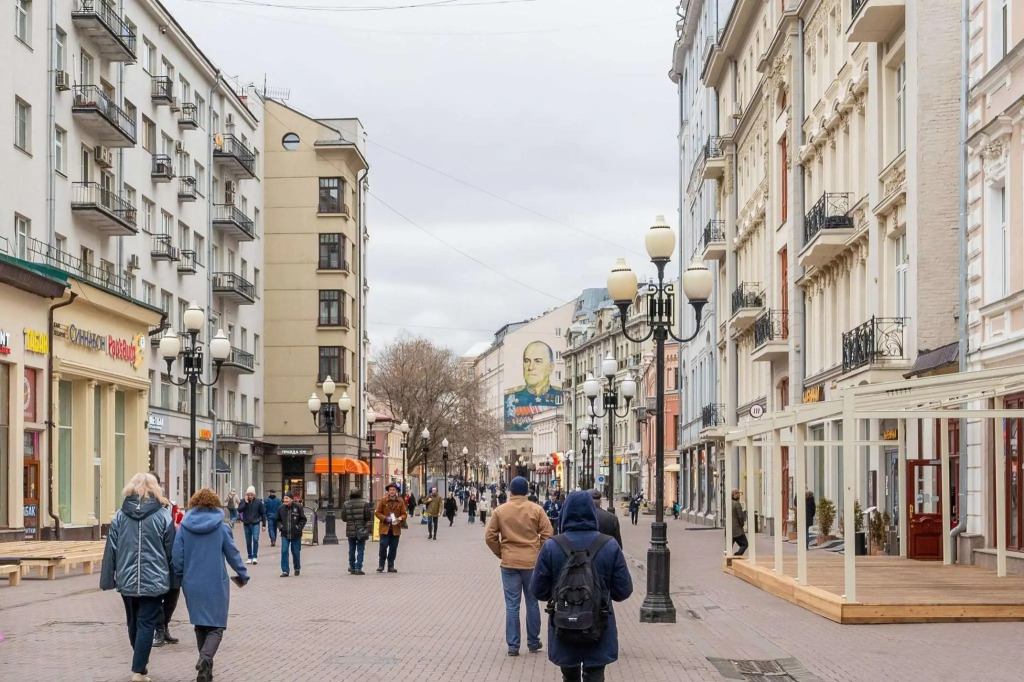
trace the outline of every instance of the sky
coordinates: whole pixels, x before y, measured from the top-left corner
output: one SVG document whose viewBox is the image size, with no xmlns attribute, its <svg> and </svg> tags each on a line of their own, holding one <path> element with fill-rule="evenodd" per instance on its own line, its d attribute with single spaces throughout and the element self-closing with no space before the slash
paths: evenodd
<svg viewBox="0 0 1024 682">
<path fill-rule="evenodd" d="M 507 323 L 530 318 L 573 298 L 586 287 L 603 286 L 616 259 L 624 256 L 641 278 L 654 272 L 642 247 L 645 232 L 659 213 L 676 225 L 678 200 L 677 97 L 668 75 L 677 18 L 675 0 L 163 0 L 168 9 L 224 73 L 249 83 L 290 90 L 287 104 L 317 118 L 359 117 L 367 132 L 370 194 L 366 217 L 370 236 L 367 271 L 370 344 L 378 348 L 405 331 L 450 347 L 459 355 Z"/>
</svg>

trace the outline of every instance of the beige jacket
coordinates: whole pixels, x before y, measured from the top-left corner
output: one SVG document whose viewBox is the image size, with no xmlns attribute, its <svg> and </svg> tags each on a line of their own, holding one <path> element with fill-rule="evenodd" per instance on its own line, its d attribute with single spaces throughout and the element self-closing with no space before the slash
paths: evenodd
<svg viewBox="0 0 1024 682">
<path fill-rule="evenodd" d="M 493 553 L 500 558 L 502 567 L 513 569 L 534 569 L 541 546 L 553 535 L 552 526 L 541 506 L 528 500 L 526 496 L 515 495 L 509 497 L 508 502 L 495 509 L 491 515 L 486 534 L 486 543 Z"/>
</svg>

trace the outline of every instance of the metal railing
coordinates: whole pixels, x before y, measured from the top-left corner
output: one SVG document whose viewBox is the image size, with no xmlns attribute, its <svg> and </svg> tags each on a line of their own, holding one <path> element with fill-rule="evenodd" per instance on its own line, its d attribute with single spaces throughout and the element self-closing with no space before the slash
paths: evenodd
<svg viewBox="0 0 1024 682">
<path fill-rule="evenodd" d="M 195 273 L 197 268 L 198 261 L 197 256 L 195 251 L 190 249 L 180 250 L 180 260 L 177 268 L 179 273 Z"/>
<path fill-rule="evenodd" d="M 27 242 L 27 254 L 31 262 L 52 266 L 74 277 L 96 285 L 102 288 L 124 296 L 129 296 L 128 282 L 126 278 L 115 273 L 107 271 L 46 243 L 28 237 Z"/>
<path fill-rule="evenodd" d="M 770 310 L 756 320 L 753 326 L 754 338 L 754 347 L 758 348 L 771 341 L 788 339 L 788 311 Z"/>
<path fill-rule="evenodd" d="M 711 243 L 720 243 L 724 244 L 726 239 L 723 220 L 709 220 L 703 231 L 701 242 L 701 251 L 706 250 Z"/>
<path fill-rule="evenodd" d="M 231 351 L 224 363 L 227 364 L 245 368 L 250 370 L 254 370 L 254 356 L 253 354 L 238 348 L 232 347 Z"/>
<path fill-rule="evenodd" d="M 232 134 L 223 135 L 222 143 L 215 148 L 215 156 L 230 156 L 237 160 L 250 174 L 255 175 L 255 155 L 248 147 Z"/>
<path fill-rule="evenodd" d="M 721 147 L 721 136 L 709 136 L 704 146 L 704 156 L 706 160 L 722 157 L 723 153 Z"/>
<path fill-rule="evenodd" d="M 189 126 L 198 127 L 198 114 L 197 105 L 193 103 L 185 103 L 181 105 L 181 109 L 178 116 L 178 124 L 182 126 Z"/>
<path fill-rule="evenodd" d="M 705 429 L 725 424 L 725 413 L 726 409 L 724 404 L 713 403 L 703 406 L 701 413 L 701 427 Z"/>
<path fill-rule="evenodd" d="M 73 110 L 91 109 L 99 113 L 114 126 L 134 142 L 136 138 L 137 125 L 135 120 L 131 119 L 102 89 L 95 85 L 75 85 L 73 89 L 74 95 Z"/>
<path fill-rule="evenodd" d="M 115 7 L 104 0 L 78 0 L 75 8 L 72 12 L 72 18 L 96 16 L 109 32 L 134 56 L 136 52 L 136 34 L 131 30 L 126 22 L 119 16 Z"/>
<path fill-rule="evenodd" d="M 760 308 L 764 307 L 764 294 L 761 288 L 761 284 L 756 282 L 741 282 L 732 294 L 732 312 L 734 314 L 745 308 Z"/>
<path fill-rule="evenodd" d="M 127 201 L 111 190 L 106 189 L 96 182 L 74 182 L 72 186 L 73 192 L 71 202 L 72 208 L 87 208 L 96 207 L 104 210 L 135 230 L 137 225 L 137 210 Z"/>
<path fill-rule="evenodd" d="M 233 223 L 247 235 L 251 238 L 254 238 L 254 224 L 253 220 L 247 217 L 244 212 L 232 204 L 214 204 L 213 220 L 214 224 L 228 222 Z"/>
<path fill-rule="evenodd" d="M 851 18 L 855 18 L 861 9 L 867 2 L 867 0 L 851 0 Z"/>
<path fill-rule="evenodd" d="M 170 178 L 174 177 L 174 170 L 172 161 L 170 155 L 160 154 L 154 154 L 152 158 L 151 176 Z"/>
<path fill-rule="evenodd" d="M 805 216 L 804 229 L 804 244 L 810 243 L 821 230 L 828 229 L 849 228 L 853 227 L 853 218 L 848 215 L 850 198 L 850 193 L 835 193 L 825 192 Z"/>
<path fill-rule="evenodd" d="M 879 318 L 873 316 L 870 320 L 842 335 L 843 365 L 844 373 L 868 364 L 891 359 L 903 358 L 904 345 L 903 334 L 908 318 Z"/>
<path fill-rule="evenodd" d="M 255 300 L 255 289 L 254 285 L 235 273 L 227 272 L 218 272 L 213 274 L 212 279 L 212 284 L 214 291 L 227 291 L 236 293 L 250 300 Z"/>
<path fill-rule="evenodd" d="M 198 196 L 198 192 L 196 178 L 189 176 L 183 176 L 179 178 L 178 197 L 188 199 L 196 199 Z"/>
<path fill-rule="evenodd" d="M 158 258 L 166 258 L 172 260 L 178 260 L 179 256 L 179 252 L 177 247 L 173 246 L 171 234 L 155 234 L 152 236 L 151 257 Z"/>
<path fill-rule="evenodd" d="M 249 423 L 232 420 L 218 420 L 217 424 L 218 432 L 218 437 L 226 439 L 250 441 L 254 439 L 254 425 Z"/>
<path fill-rule="evenodd" d="M 174 85 L 172 79 L 167 76 L 154 76 L 151 80 L 151 99 L 160 100 L 165 100 L 169 101 L 173 99 L 173 91 Z"/>
</svg>

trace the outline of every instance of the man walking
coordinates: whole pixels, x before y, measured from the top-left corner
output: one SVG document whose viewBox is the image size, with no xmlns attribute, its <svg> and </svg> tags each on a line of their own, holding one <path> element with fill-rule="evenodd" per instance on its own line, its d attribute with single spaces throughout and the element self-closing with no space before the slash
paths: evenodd
<svg viewBox="0 0 1024 682">
<path fill-rule="evenodd" d="M 733 542 L 738 545 L 739 549 L 734 556 L 743 556 L 748 547 L 748 541 L 744 529 L 744 525 L 746 521 L 746 513 L 740 502 L 740 490 L 734 489 L 731 494 L 732 500 L 731 505 Z"/>
<path fill-rule="evenodd" d="M 427 516 L 428 532 L 428 539 L 437 539 L 438 523 L 442 513 L 442 507 L 443 501 L 437 492 L 437 488 L 433 487 L 425 497 L 420 501 L 426 508 L 424 516 Z"/>
<path fill-rule="evenodd" d="M 271 490 L 268 496 L 264 502 L 264 506 L 268 521 L 268 532 L 272 547 L 276 546 L 277 532 L 277 512 L 282 503 L 281 499 L 277 497 L 274 490 Z"/>
<path fill-rule="evenodd" d="M 528 484 L 524 478 L 516 477 L 510 484 L 511 498 L 494 511 L 486 533 L 486 543 L 493 553 L 501 559 L 501 574 L 506 607 L 506 640 L 509 656 L 518 656 L 520 647 L 520 598 L 526 599 L 527 641 L 528 649 L 532 654 L 542 649 L 540 638 L 540 612 L 537 598 L 530 592 L 530 584 L 540 548 L 552 534 L 551 524 L 540 505 L 527 500 Z"/>
<path fill-rule="evenodd" d="M 291 493 L 287 492 L 283 494 L 283 503 L 278 510 L 276 520 L 282 539 L 281 566 L 282 572 L 280 577 L 289 577 L 289 550 L 293 561 L 296 578 L 300 575 L 301 564 L 300 559 L 302 531 L 307 521 L 304 511 L 300 503 L 292 497 Z"/>
<path fill-rule="evenodd" d="M 365 546 L 366 542 L 370 535 L 373 513 L 370 503 L 362 499 L 362 491 L 358 488 L 352 488 L 349 494 L 349 498 L 342 506 L 342 519 L 346 525 L 346 535 L 349 547 L 349 573 L 355 575 L 364 575 L 362 569 Z"/>
<path fill-rule="evenodd" d="M 254 486 L 249 486 L 246 492 L 245 499 L 238 505 L 238 514 L 243 524 L 247 553 L 247 559 L 246 564 L 258 564 L 258 548 L 260 532 L 260 526 L 265 529 L 267 525 L 267 513 L 262 499 L 256 498 L 256 492 Z"/>
<path fill-rule="evenodd" d="M 606 510 L 601 508 L 601 503 L 602 494 L 599 489 L 591 489 L 591 495 L 596 508 L 596 518 L 598 526 L 598 531 L 603 534 L 613 537 L 621 549 L 622 547 L 622 542 L 618 517 L 614 514 Z"/>
<path fill-rule="evenodd" d="M 387 496 L 379 500 L 375 510 L 375 517 L 380 521 L 379 564 L 376 571 L 380 573 L 384 572 L 386 563 L 388 572 L 393 573 L 397 572 L 394 565 L 403 522 L 407 517 L 407 511 L 404 503 L 398 494 L 398 486 L 392 483 L 387 486 Z"/>
<path fill-rule="evenodd" d="M 630 516 L 632 525 L 637 525 L 640 506 L 640 500 L 639 495 L 635 495 L 630 498 L 629 507 Z"/>
</svg>

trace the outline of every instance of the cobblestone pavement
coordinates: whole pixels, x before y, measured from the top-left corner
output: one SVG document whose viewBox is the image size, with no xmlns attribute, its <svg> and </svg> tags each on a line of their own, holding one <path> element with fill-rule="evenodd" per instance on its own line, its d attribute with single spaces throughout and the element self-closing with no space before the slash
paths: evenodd
<svg viewBox="0 0 1024 682">
<path fill-rule="evenodd" d="M 366 577 L 347 574 L 347 547 L 303 547 L 303 576 L 279 579 L 279 548 L 271 548 L 264 535 L 260 564 L 252 568 L 253 579 L 245 589 L 232 588 L 230 623 L 216 661 L 216 680 L 287 681 L 390 679 L 412 682 L 450 679 L 495 682 L 555 681 L 561 678 L 544 654 L 507 658 L 503 638 L 504 609 L 497 561 L 485 547 L 481 525 L 468 525 L 461 515 L 452 529 L 442 524 L 439 541 L 427 541 L 424 527 L 415 522 L 401 541 L 396 574 L 375 574 L 376 544 L 368 548 Z M 1021 680 L 1018 652 L 1024 637 L 1024 623 L 876 626 L 840 626 L 762 592 L 721 572 L 721 531 L 694 529 L 670 520 L 674 600 L 680 616 L 676 625 L 641 625 L 637 619 L 646 581 L 643 566 L 649 532 L 649 516 L 634 528 L 624 516 L 623 535 L 634 578 L 635 595 L 616 607 L 620 636 L 620 661 L 608 668 L 608 679 L 629 681 L 720 680 L 736 671 L 728 660 L 779 660 L 792 677 L 731 679 L 826 680 Z M 0 680 L 130 680 L 129 659 L 121 602 L 115 593 L 100 593 L 96 575 L 62 577 L 52 582 L 32 578 L 13 588 L 0 581 Z M 155 682 L 194 681 L 195 647 L 183 599 L 171 630 L 183 641 L 152 651 L 150 670 Z M 244 546 L 239 527 L 235 538 Z"/>
</svg>

